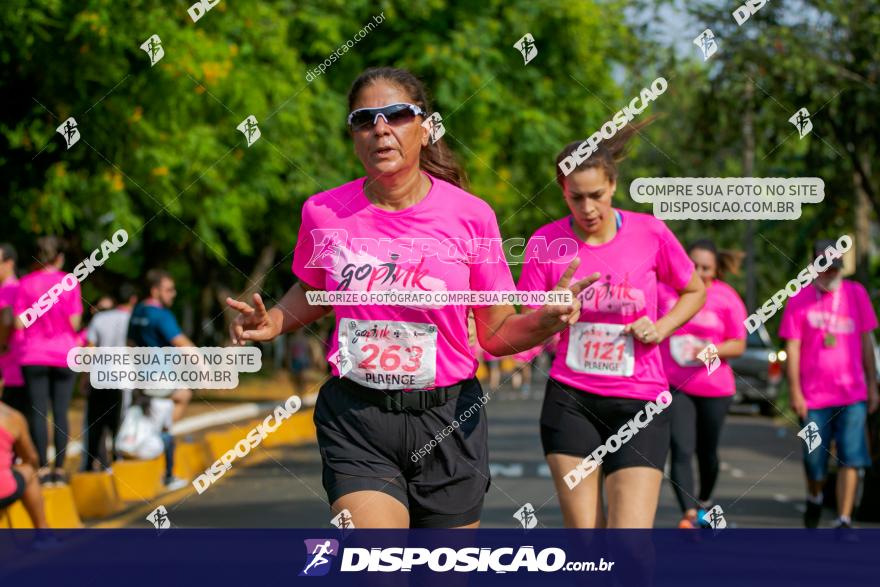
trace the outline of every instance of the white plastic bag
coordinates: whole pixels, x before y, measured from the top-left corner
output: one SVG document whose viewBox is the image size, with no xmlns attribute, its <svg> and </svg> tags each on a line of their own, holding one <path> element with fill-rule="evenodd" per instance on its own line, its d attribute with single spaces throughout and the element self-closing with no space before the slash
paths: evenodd
<svg viewBox="0 0 880 587">
<path fill-rule="evenodd" d="M 124 458 L 150 460 L 159 457 L 164 451 L 164 446 L 159 430 L 152 419 L 144 415 L 142 408 L 134 404 L 127 411 L 116 438 L 116 449 Z"/>
</svg>

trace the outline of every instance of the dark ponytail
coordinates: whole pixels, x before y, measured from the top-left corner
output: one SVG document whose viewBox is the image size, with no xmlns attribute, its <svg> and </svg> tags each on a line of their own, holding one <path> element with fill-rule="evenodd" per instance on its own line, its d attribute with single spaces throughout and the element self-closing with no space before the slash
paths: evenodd
<svg viewBox="0 0 880 587">
<path fill-rule="evenodd" d="M 743 252 L 735 250 L 727 250 L 723 249 L 719 251 L 713 241 L 709 239 L 700 239 L 690 244 L 687 248 L 687 253 L 689 254 L 696 249 L 708 251 L 714 255 L 716 262 L 716 278 L 722 281 L 727 274 L 738 275 L 742 261 L 745 256 Z"/>
<path fill-rule="evenodd" d="M 597 167 L 603 169 L 610 183 L 616 181 L 618 175 L 617 164 L 627 157 L 628 151 L 628 143 L 635 134 L 655 120 L 657 116 L 651 116 L 642 122 L 633 124 L 628 124 L 621 129 L 610 139 L 603 139 L 598 143 L 595 151 L 586 159 L 575 166 L 571 173 Z M 557 182 L 561 188 L 564 188 L 565 175 L 560 167 L 561 162 L 575 152 L 586 140 L 580 140 L 567 144 L 556 157 L 556 172 Z"/>
<path fill-rule="evenodd" d="M 53 235 L 39 237 L 37 240 L 37 251 L 36 258 L 40 265 L 44 266 L 52 264 L 57 260 L 58 256 L 64 253 L 65 245 L 64 241 L 60 238 Z"/>
<path fill-rule="evenodd" d="M 419 107 L 430 115 L 432 112 L 424 85 L 416 76 L 406 70 L 388 67 L 380 67 L 367 69 L 359 75 L 352 85 L 348 95 L 349 110 L 353 109 L 361 90 L 377 81 L 385 81 L 401 88 L 408 94 L 411 102 Z M 420 150 L 420 168 L 433 176 L 448 182 L 462 189 L 467 189 L 467 178 L 451 150 L 446 145 L 442 138 L 435 143 L 430 143 Z"/>
</svg>

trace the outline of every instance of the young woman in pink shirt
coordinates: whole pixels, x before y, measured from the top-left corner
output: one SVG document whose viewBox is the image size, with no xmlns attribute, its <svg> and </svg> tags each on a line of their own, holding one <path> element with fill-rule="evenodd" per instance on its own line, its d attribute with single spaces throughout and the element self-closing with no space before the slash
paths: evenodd
<svg viewBox="0 0 880 587">
<path fill-rule="evenodd" d="M 726 359 L 741 355 L 746 349 L 746 332 L 744 324 L 747 314 L 745 306 L 737 292 L 721 279 L 734 264 L 735 260 L 730 254 L 718 251 L 712 241 L 700 240 L 688 246 L 688 253 L 707 291 L 706 303 L 700 311 L 661 345 L 664 367 L 673 397 L 671 408 L 671 482 L 683 515 L 679 528 L 693 528 L 707 524 L 702 516 L 711 506 L 710 499 L 719 472 L 718 446 L 725 417 L 736 390 L 734 374 Z M 667 286 L 660 286 L 660 312 L 671 310 L 679 298 L 676 292 Z M 691 463 L 696 453 L 700 480 L 700 490 L 696 492 Z"/>
<path fill-rule="evenodd" d="M 612 204 L 617 184 L 617 163 L 622 157 L 627 142 L 639 127 L 627 126 L 604 142 L 565 177 L 559 164 L 578 149 L 580 142 L 569 143 L 557 157 L 557 179 L 571 214 L 538 229 L 532 238 L 552 242 L 556 239 L 575 238 L 579 245 L 577 257 L 581 262 L 574 276 L 599 272 L 602 278 L 579 294 L 582 305 L 579 320 L 563 332 L 551 370 L 541 414 L 542 445 L 555 483 L 566 527 L 650 528 L 653 524 L 669 442 L 668 402 L 670 398 L 658 344 L 696 313 L 705 301 L 705 289 L 680 243 L 663 222 L 649 215 L 615 209 Z M 560 266 L 551 259 L 533 259 L 525 264 L 519 283 L 520 290 L 552 289 L 561 274 Z M 681 295 L 677 304 L 665 315 L 657 311 L 657 286 L 664 282 Z M 602 478 L 607 505 L 607 517 L 602 504 Z"/>
<path fill-rule="evenodd" d="M 30 411 L 27 415 L 39 457 L 41 482 L 65 483 L 64 465 L 69 432 L 68 412 L 75 382 L 75 374 L 67 365 L 67 356 L 70 349 L 80 344 L 79 331 L 83 309 L 80 285 L 74 276 L 61 270 L 65 259 L 61 240 L 52 235 L 37 240 L 39 268 L 20 279 L 15 302 L 16 327 L 21 330 L 19 358 L 30 402 Z M 53 470 L 48 467 L 48 416 L 51 405 L 53 420 L 53 439 L 56 452 Z M 54 292 L 55 296 L 46 296 L 47 292 Z M 21 322 L 23 314 L 28 323 Z"/>
<path fill-rule="evenodd" d="M 336 328 L 328 357 L 334 374 L 321 388 L 314 415 L 323 466 L 323 482 L 334 515 L 346 512 L 355 527 L 477 527 L 489 479 L 486 417 L 482 407 L 485 397 L 474 375 L 478 366 L 468 341 L 468 304 L 421 307 L 376 304 L 323 306 L 309 304 L 305 292 L 448 291 L 495 291 L 515 289 L 511 274 L 500 248 L 500 232 L 493 210 L 482 200 L 462 189 L 466 179 L 442 141 L 434 142 L 425 123 L 430 112 L 423 84 L 406 70 L 380 67 L 363 72 L 350 89 L 348 122 L 355 150 L 367 176 L 312 196 L 305 203 L 292 268 L 299 282 L 268 312 L 257 294 L 253 306 L 229 299 L 229 305 L 241 312 L 232 327 L 232 342 L 263 341 L 307 325 L 335 309 Z M 529 316 L 517 315 L 512 305 L 473 306 L 479 346 L 501 357 L 531 348 L 578 318 L 579 302 L 571 305 L 546 306 Z M 576 262 L 554 284 L 578 294 L 592 279 L 571 282 Z"/>
</svg>

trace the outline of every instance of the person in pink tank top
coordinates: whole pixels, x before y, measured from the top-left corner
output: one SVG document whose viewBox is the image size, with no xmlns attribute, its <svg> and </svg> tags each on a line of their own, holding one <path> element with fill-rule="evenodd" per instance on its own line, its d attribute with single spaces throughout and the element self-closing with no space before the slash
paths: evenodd
<svg viewBox="0 0 880 587">
<path fill-rule="evenodd" d="M 737 292 L 721 279 L 736 266 L 734 254 L 718 250 L 711 240 L 700 240 L 688 246 L 688 253 L 707 290 L 706 303 L 698 313 L 660 345 L 664 367 L 673 397 L 671 408 L 671 483 L 683 515 L 679 528 L 694 528 L 708 525 L 703 517 L 712 507 L 710 500 L 719 472 L 718 446 L 726 414 L 736 390 L 734 374 L 726 360 L 743 354 L 746 347 L 746 332 L 744 324 L 747 314 L 745 306 Z M 662 284 L 659 291 L 661 313 L 670 310 L 679 298 L 673 289 Z M 691 463 L 696 453 L 701 489 L 696 493 Z"/>
<path fill-rule="evenodd" d="M 547 385 L 540 420 L 542 444 L 554 480 L 566 527 L 648 528 L 653 525 L 669 443 L 670 429 L 666 407 L 671 400 L 658 345 L 699 310 L 705 299 L 705 289 L 683 247 L 663 222 L 651 216 L 612 208 L 612 201 L 617 185 L 617 165 L 628 141 L 640 126 L 625 126 L 611 140 L 603 140 L 594 152 L 566 175 L 561 164 L 579 148 L 580 142 L 569 143 L 557 157 L 557 179 L 571 214 L 538 229 L 528 244 L 576 238 L 580 263 L 572 278 L 598 271 L 602 278 L 579 294 L 582 305 L 579 319 L 562 333 Z M 550 257 L 525 262 L 518 286 L 522 290 L 552 289 L 564 269 Z M 681 297 L 667 313 L 658 312 L 657 289 L 660 284 L 670 285 Z M 601 482 L 607 499 L 607 520 L 603 511 Z"/>
<path fill-rule="evenodd" d="M 29 515 L 34 528 L 40 529 L 49 527 L 45 514 L 43 500 L 37 473 L 39 465 L 38 456 L 29 434 L 27 421 L 21 414 L 0 401 L 0 512 L 20 499 Z M 17 456 L 23 461 L 19 464 L 13 464 Z"/>
<path fill-rule="evenodd" d="M 369 303 L 327 306 L 309 304 L 308 292 L 343 292 L 366 296 L 374 292 L 494 292 L 514 289 L 512 276 L 500 246 L 500 231 L 494 212 L 486 202 L 464 190 L 465 177 L 433 125 L 423 83 L 406 70 L 376 67 L 361 74 L 350 89 L 348 123 L 355 150 L 367 176 L 311 196 L 302 207 L 302 217 L 291 269 L 300 281 L 268 312 L 257 294 L 252 305 L 229 299 L 228 304 L 240 312 L 231 329 L 233 344 L 270 340 L 281 333 L 305 327 L 333 310 L 337 322 L 328 357 L 334 375 L 322 386 L 313 415 L 323 464 L 323 482 L 333 514 L 357 527 L 477 527 L 489 478 L 485 397 L 474 375 L 478 366 L 468 339 L 468 310 L 472 307 L 480 346 L 498 357 L 532 348 L 577 319 L 580 303 L 545 306 L 530 315 L 518 315 L 512 305 L 438 304 L 432 307 Z M 571 281 L 578 262 L 565 262 L 555 285 L 576 295 L 596 277 Z"/>
</svg>

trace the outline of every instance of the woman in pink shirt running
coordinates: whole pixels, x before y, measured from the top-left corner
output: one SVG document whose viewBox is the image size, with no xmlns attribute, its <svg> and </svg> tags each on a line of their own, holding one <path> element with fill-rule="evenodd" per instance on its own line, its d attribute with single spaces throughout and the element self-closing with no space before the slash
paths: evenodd
<svg viewBox="0 0 880 587">
<path fill-rule="evenodd" d="M 355 150 L 367 176 L 312 196 L 305 203 L 292 268 L 299 282 L 268 312 L 257 294 L 251 305 L 229 299 L 229 305 L 241 312 L 232 327 L 232 342 L 263 341 L 307 325 L 335 309 L 336 328 L 328 358 L 334 375 L 321 388 L 314 415 L 323 466 L 323 484 L 338 522 L 361 527 L 477 527 L 489 479 L 485 398 L 475 375 L 477 365 L 468 338 L 468 304 L 439 304 L 423 307 L 372 304 L 323 306 L 310 304 L 305 294 L 315 291 L 356 293 L 387 292 L 486 292 L 514 290 L 512 277 L 500 246 L 500 232 L 493 210 L 482 200 L 464 190 L 465 178 L 444 143 L 427 130 L 430 111 L 423 84 L 406 70 L 380 67 L 363 72 L 350 89 L 348 123 Z M 529 316 L 517 315 L 511 304 L 473 306 L 479 346 L 499 357 L 531 348 L 577 319 L 580 303 L 546 306 Z M 589 278 L 570 284 L 576 261 L 553 283 L 576 294 L 593 281 Z"/>
<path fill-rule="evenodd" d="M 20 279 L 15 302 L 16 327 L 22 331 L 19 353 L 19 358 L 30 402 L 30 412 L 27 416 L 38 452 L 40 464 L 39 476 L 42 483 L 65 483 L 64 465 L 69 426 L 68 413 L 76 375 L 67 365 L 67 355 L 70 349 L 80 344 L 79 331 L 83 309 L 80 286 L 76 277 L 61 270 L 65 259 L 61 240 L 53 236 L 39 238 L 37 259 L 41 267 Z M 56 452 L 54 471 L 48 468 L 48 417 L 51 402 L 53 419 L 53 439 Z"/>
<path fill-rule="evenodd" d="M 688 253 L 707 291 L 706 303 L 700 311 L 661 345 L 664 369 L 673 395 L 671 410 L 671 482 L 683 515 L 679 528 L 693 528 L 709 525 L 702 517 L 711 507 L 710 499 L 719 472 L 718 446 L 725 417 L 736 390 L 734 374 L 726 359 L 741 355 L 746 349 L 746 332 L 744 324 L 747 314 L 745 306 L 737 292 L 721 279 L 735 264 L 734 256 L 725 252 L 719 252 L 711 240 L 699 240 L 689 246 Z M 669 286 L 660 286 L 660 312 L 671 310 L 679 297 Z M 691 463 L 695 454 L 699 465 L 700 491 L 696 492 Z"/>
<path fill-rule="evenodd" d="M 605 141 L 566 176 L 559 164 L 578 149 L 580 142 L 569 143 L 557 157 L 557 179 L 572 214 L 538 229 L 526 247 L 565 238 L 575 238 L 579 246 L 576 257 L 582 261 L 574 275 L 600 272 L 600 280 L 582 291 L 580 319 L 563 333 L 550 373 L 540 419 L 542 444 L 556 487 L 566 527 L 646 528 L 653 525 L 669 442 L 668 406 L 670 399 L 658 344 L 694 315 L 705 301 L 705 289 L 680 243 L 664 223 L 652 216 L 613 208 L 612 203 L 617 184 L 617 162 L 621 159 L 627 142 L 638 127 L 627 126 Z M 552 289 L 562 271 L 550 258 L 527 261 L 518 284 L 521 290 Z M 664 282 L 681 295 L 677 304 L 665 315 L 657 311 L 657 286 Z M 603 511 L 601 480 L 604 476 L 608 519 Z"/>
</svg>

